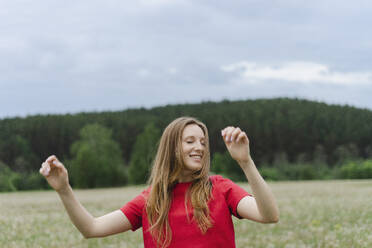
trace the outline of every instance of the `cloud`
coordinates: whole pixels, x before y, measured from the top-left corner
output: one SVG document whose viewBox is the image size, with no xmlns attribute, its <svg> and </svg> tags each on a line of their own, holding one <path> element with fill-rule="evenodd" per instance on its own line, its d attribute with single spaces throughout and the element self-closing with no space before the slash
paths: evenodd
<svg viewBox="0 0 372 248">
<path fill-rule="evenodd" d="M 170 67 L 170 69 L 169 67 L 167 71 L 168 73 L 174 75 L 172 74 L 177 74 L 178 73 L 178 69 L 174 67 Z"/>
<path fill-rule="evenodd" d="M 141 0 L 139 1 L 141 5 L 149 6 L 153 5 L 151 6 L 158 5 L 167 5 L 172 4 L 181 3 L 184 1 L 178 0 Z"/>
<path fill-rule="evenodd" d="M 262 97 L 295 96 L 329 100 L 332 94 L 333 101 L 354 103 L 372 108 L 371 97 L 372 33 L 367 31 L 372 20 L 372 1 L 359 4 L 348 1 L 294 1 L 285 0 L 273 2 L 240 0 L 236 1 L 157 0 L 122 1 L 118 0 L 46 1 L 3 1 L 0 10 L 0 58 L 0 107 L 0 116 L 32 113 L 63 112 L 95 109 L 117 109 L 126 106 L 145 106 L 211 99 L 240 99 Z M 45 96 L 52 93 L 60 96 L 54 105 L 45 103 Z M 238 82 L 232 85 L 225 82 Z"/>
<path fill-rule="evenodd" d="M 146 69 L 143 68 L 138 71 L 138 75 L 141 77 L 146 77 L 150 75 L 150 71 Z"/>
<path fill-rule="evenodd" d="M 319 83 L 340 84 L 344 85 L 359 84 L 372 84 L 372 73 L 368 72 L 340 72 L 331 70 L 327 65 L 310 62 L 304 62 L 300 61 L 280 64 L 281 65 L 260 65 L 254 62 L 242 61 L 228 65 L 222 66 L 221 70 L 225 72 L 234 73 L 238 74 L 238 82 L 247 83 L 252 83 L 269 80 L 291 81 L 303 83 L 312 83 L 316 82 Z"/>
</svg>

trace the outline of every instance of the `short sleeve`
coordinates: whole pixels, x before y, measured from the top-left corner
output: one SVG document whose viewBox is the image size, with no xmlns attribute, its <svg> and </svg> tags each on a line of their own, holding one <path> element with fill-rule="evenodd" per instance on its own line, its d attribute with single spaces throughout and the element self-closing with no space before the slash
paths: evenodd
<svg viewBox="0 0 372 248">
<path fill-rule="evenodd" d="M 142 227 L 142 218 L 145 205 L 146 201 L 146 196 L 148 192 L 148 188 L 147 190 L 144 190 L 141 194 L 137 196 L 127 203 L 122 207 L 120 209 L 125 215 L 128 219 L 132 226 L 132 231 L 134 231 L 141 227 Z"/>
<path fill-rule="evenodd" d="M 235 183 L 229 179 L 223 178 L 222 176 L 216 175 L 217 176 L 212 176 L 211 179 L 213 186 L 216 190 L 224 194 L 225 199 L 231 213 L 232 214 L 236 217 L 241 219 L 237 212 L 237 206 L 241 199 L 245 197 L 246 196 L 252 196 L 248 192 Z"/>
</svg>

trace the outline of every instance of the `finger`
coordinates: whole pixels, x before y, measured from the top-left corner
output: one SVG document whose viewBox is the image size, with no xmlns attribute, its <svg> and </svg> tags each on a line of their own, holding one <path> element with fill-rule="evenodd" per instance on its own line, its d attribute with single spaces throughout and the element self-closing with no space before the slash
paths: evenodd
<svg viewBox="0 0 372 248">
<path fill-rule="evenodd" d="M 231 135 L 231 137 L 230 141 L 232 142 L 237 140 L 238 135 L 242 132 L 240 128 L 238 127 L 234 129 Z"/>
<path fill-rule="evenodd" d="M 45 174 L 48 175 L 49 175 L 49 174 L 51 170 L 51 168 L 48 164 L 46 165 L 44 171 L 45 169 Z"/>
<path fill-rule="evenodd" d="M 40 175 L 41 173 L 44 177 L 48 177 L 49 176 L 49 172 L 45 171 L 47 170 L 40 169 L 39 173 L 40 171 Z"/>
<path fill-rule="evenodd" d="M 62 164 L 62 167 L 63 167 L 62 163 L 61 163 L 55 155 L 51 155 L 53 156 L 48 157 L 48 159 L 46 160 L 48 164 L 52 167 L 55 167 L 60 168 Z"/>
<path fill-rule="evenodd" d="M 226 130 L 227 132 L 228 127 L 226 127 L 221 131 L 221 135 L 224 137 L 226 134 Z"/>
<path fill-rule="evenodd" d="M 225 141 L 229 143 L 230 141 L 231 143 L 231 136 L 235 128 L 233 127 L 229 127 L 226 132 L 225 139 Z"/>
<path fill-rule="evenodd" d="M 225 142 L 229 143 L 230 141 L 231 143 L 231 136 L 235 128 L 233 127 L 228 127 L 228 130 L 227 128 L 225 136 L 224 139 L 225 137 Z"/>
<path fill-rule="evenodd" d="M 225 127 L 221 132 L 221 134 L 225 142 L 225 136 L 226 138 L 227 131 L 229 128 L 230 127 Z"/>
<path fill-rule="evenodd" d="M 236 142 L 238 142 L 246 140 L 248 141 L 248 138 L 245 132 L 243 130 L 239 135 L 236 140 Z"/>
<path fill-rule="evenodd" d="M 54 166 L 60 169 L 64 169 L 64 165 L 59 161 L 58 160 L 54 160 L 52 164 Z"/>
<path fill-rule="evenodd" d="M 42 165 L 42 166 L 39 171 L 43 176 L 48 176 L 51 170 L 51 169 L 48 163 L 44 162 Z"/>
<path fill-rule="evenodd" d="M 56 156 L 54 155 L 52 155 L 48 157 L 45 162 L 49 163 L 50 165 L 54 160 L 58 160 Z"/>
<path fill-rule="evenodd" d="M 43 162 L 45 163 L 42 163 L 42 169 L 44 170 L 48 170 L 49 169 L 50 171 L 50 167 L 48 163 L 47 162 Z"/>
</svg>

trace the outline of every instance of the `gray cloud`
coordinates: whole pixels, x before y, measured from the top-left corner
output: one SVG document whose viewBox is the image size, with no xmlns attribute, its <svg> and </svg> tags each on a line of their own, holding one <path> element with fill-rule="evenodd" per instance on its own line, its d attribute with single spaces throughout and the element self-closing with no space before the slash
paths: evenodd
<svg viewBox="0 0 372 248">
<path fill-rule="evenodd" d="M 333 71 L 326 65 L 303 61 L 296 61 L 273 66 L 271 65 L 260 65 L 256 63 L 247 61 L 240 61 L 240 62 L 228 65 L 222 66 L 221 69 L 226 72 L 231 73 L 236 73 L 237 77 L 234 81 L 237 83 L 245 83 L 252 84 L 259 83 L 266 80 L 275 80 L 290 81 L 300 83 L 310 83 L 319 82 L 327 84 L 350 85 L 357 85 L 364 84 L 372 86 L 372 73 L 368 72 L 343 72 Z"/>
<path fill-rule="evenodd" d="M 37 1 L 16 0 L 0 2 L 0 117 L 44 113 L 59 113 L 83 111 L 117 109 L 135 106 L 152 106 L 169 103 L 196 102 L 203 100 L 237 99 L 279 96 L 297 96 L 337 103 L 347 103 L 372 109 L 372 102 L 367 95 L 371 93 L 371 85 L 333 85 L 330 77 L 324 77 L 321 84 L 302 85 L 282 77 L 267 77 L 266 82 L 254 85 L 234 84 L 238 74 L 224 72 L 220 67 L 244 61 L 271 66 L 272 71 L 284 64 L 300 61 L 327 67 L 328 75 L 338 75 L 341 79 L 351 75 L 371 75 L 372 35 L 369 31 L 371 3 L 367 1 L 270 1 L 208 1 L 164 0 L 120 1 L 116 0 L 102 1 Z"/>
</svg>

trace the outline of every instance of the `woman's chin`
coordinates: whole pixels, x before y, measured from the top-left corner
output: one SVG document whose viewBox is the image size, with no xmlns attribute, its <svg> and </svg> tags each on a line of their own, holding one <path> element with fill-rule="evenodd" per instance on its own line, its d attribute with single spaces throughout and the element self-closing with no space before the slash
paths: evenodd
<svg viewBox="0 0 372 248">
<path fill-rule="evenodd" d="M 190 175 L 190 176 L 196 173 L 201 170 L 202 167 L 201 166 L 193 165 L 188 165 L 186 164 L 183 170 L 182 174 L 185 175 Z"/>
<path fill-rule="evenodd" d="M 202 167 L 202 166 L 201 162 L 197 162 L 193 161 L 192 163 L 186 164 L 186 169 L 190 170 L 191 171 L 197 171 L 201 169 Z"/>
</svg>

